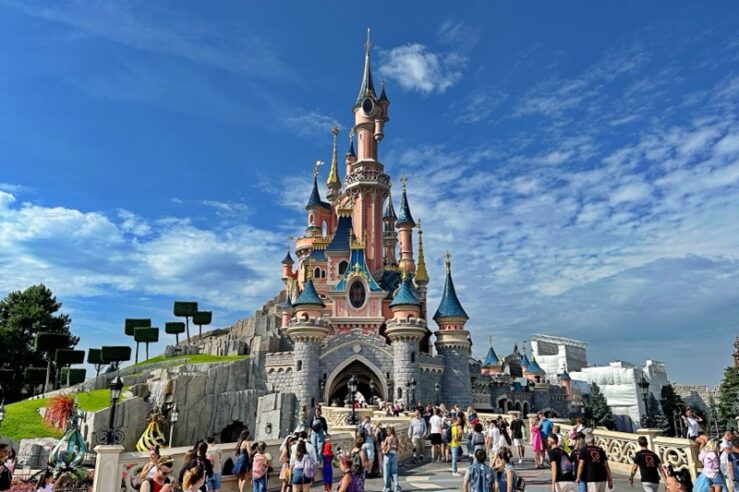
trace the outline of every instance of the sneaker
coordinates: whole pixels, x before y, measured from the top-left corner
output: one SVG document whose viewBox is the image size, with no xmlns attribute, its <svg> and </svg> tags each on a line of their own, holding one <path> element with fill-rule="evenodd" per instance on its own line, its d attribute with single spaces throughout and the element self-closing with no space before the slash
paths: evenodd
<svg viewBox="0 0 739 492">
<path fill-rule="evenodd" d="M 518 460 L 518 464 L 522 464 L 523 460 L 524 459 L 520 458 Z"/>
<path fill-rule="evenodd" d="M 457 477 L 461 476 L 461 474 L 457 472 L 452 472 L 452 476 Z"/>
</svg>

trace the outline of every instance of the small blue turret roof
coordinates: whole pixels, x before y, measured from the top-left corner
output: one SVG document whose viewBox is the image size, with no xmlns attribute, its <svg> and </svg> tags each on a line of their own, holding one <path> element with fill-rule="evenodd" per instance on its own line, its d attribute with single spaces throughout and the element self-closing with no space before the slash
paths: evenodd
<svg viewBox="0 0 739 492">
<path fill-rule="evenodd" d="M 311 253 L 309 257 L 309 259 L 311 259 L 317 262 L 325 262 L 326 260 L 325 251 L 322 249 L 314 249 Z"/>
<path fill-rule="evenodd" d="M 318 294 L 314 287 L 312 279 L 308 279 L 304 284 L 304 288 L 303 290 L 293 304 L 295 307 L 305 305 L 316 305 L 324 307 L 325 305 Z"/>
<path fill-rule="evenodd" d="M 281 263 L 284 264 L 293 264 L 294 262 L 290 254 L 290 251 L 288 250 L 284 258 Z"/>
<path fill-rule="evenodd" d="M 290 298 L 289 294 L 286 294 L 286 298 L 285 299 L 280 305 L 281 308 L 286 310 L 291 309 L 292 309 L 293 306 L 290 300 Z"/>
<path fill-rule="evenodd" d="M 351 156 L 356 157 L 355 148 L 354 150 L 353 140 L 350 140 L 350 146 L 346 154 L 346 156 Z"/>
<path fill-rule="evenodd" d="M 406 190 L 404 185 L 403 189 L 401 201 L 400 212 L 397 218 L 396 227 L 404 224 L 410 224 L 412 228 L 416 225 L 411 214 L 408 203 Z"/>
<path fill-rule="evenodd" d="M 545 374 L 545 372 L 539 365 L 536 361 L 532 356 L 532 359 L 530 363 L 526 368 L 524 372 L 526 374 Z"/>
<path fill-rule="evenodd" d="M 437 321 L 442 318 L 458 317 L 467 320 L 469 318 L 462 306 L 457 296 L 451 274 L 451 265 L 449 256 L 447 256 L 446 265 L 446 277 L 441 302 L 433 318 L 433 319 Z"/>
<path fill-rule="evenodd" d="M 560 379 L 563 381 L 567 381 L 571 380 L 571 379 L 567 371 L 568 370 L 564 370 L 562 374 L 560 375 Z"/>
<path fill-rule="evenodd" d="M 371 292 L 379 292 L 383 290 L 375 280 L 370 272 L 366 262 L 364 249 L 360 248 L 352 248 L 349 260 L 349 265 L 346 271 L 335 287 L 334 291 L 341 292 L 346 290 L 352 278 L 356 276 L 360 276 L 364 278 L 368 285 Z"/>
<path fill-rule="evenodd" d="M 491 345 L 483 362 L 483 367 L 498 365 L 500 363 L 499 359 L 492 346 L 493 345 Z"/>
<path fill-rule="evenodd" d="M 525 353 L 524 353 L 521 358 L 521 367 L 525 370 L 528 366 L 530 363 L 529 359 L 528 358 Z"/>
<path fill-rule="evenodd" d="M 340 215 L 338 221 L 337 228 L 331 241 L 326 248 L 327 251 L 349 251 L 350 247 L 350 235 L 353 229 L 351 215 Z"/>
<path fill-rule="evenodd" d="M 317 179 L 315 176 L 314 179 L 313 188 L 310 196 L 305 208 L 308 210 L 313 207 L 317 206 L 330 209 L 330 204 L 322 201 L 319 192 L 317 183 Z"/>
<path fill-rule="evenodd" d="M 417 296 L 414 291 L 410 281 L 410 277 L 406 275 L 405 279 L 403 279 L 397 292 L 393 300 L 390 304 L 390 307 L 405 305 L 411 305 L 420 306 L 421 304 Z"/>
<path fill-rule="evenodd" d="M 387 197 L 383 215 L 383 218 L 386 218 L 397 219 L 397 216 L 395 212 L 392 200 L 392 196 L 389 193 Z"/>
</svg>

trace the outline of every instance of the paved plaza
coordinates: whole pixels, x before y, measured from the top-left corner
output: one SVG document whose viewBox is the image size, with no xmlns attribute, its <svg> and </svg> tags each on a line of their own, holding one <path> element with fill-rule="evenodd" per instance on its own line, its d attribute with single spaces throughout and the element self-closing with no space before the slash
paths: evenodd
<svg viewBox="0 0 739 492">
<path fill-rule="evenodd" d="M 403 491 L 421 490 L 436 491 L 442 491 L 461 490 L 463 477 L 468 465 L 466 460 L 459 466 L 460 477 L 452 477 L 449 463 L 432 464 L 427 460 L 421 465 L 415 465 L 408 463 L 401 465 L 400 474 L 401 487 Z M 526 459 L 522 465 L 516 465 L 516 470 L 527 482 L 527 491 L 536 492 L 547 492 L 551 491 L 550 469 L 534 469 L 532 460 Z M 641 487 L 636 483 L 633 489 L 629 486 L 626 475 L 614 473 L 614 492 L 641 491 Z M 367 479 L 365 490 L 369 492 L 382 492 L 382 478 Z"/>
</svg>

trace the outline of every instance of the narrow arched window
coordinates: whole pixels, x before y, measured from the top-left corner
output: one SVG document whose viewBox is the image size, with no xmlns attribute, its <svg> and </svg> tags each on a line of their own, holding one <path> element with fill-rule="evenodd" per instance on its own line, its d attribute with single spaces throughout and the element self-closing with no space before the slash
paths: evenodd
<svg viewBox="0 0 739 492">
<path fill-rule="evenodd" d="M 341 275 L 345 273 L 348 267 L 348 263 L 346 260 L 342 260 L 339 264 L 338 271 L 339 275 Z"/>
<path fill-rule="evenodd" d="M 321 269 L 318 267 L 317 266 L 314 270 L 314 278 L 321 278 Z"/>
<path fill-rule="evenodd" d="M 298 360 L 297 363 L 296 371 L 300 371 L 302 370 L 302 366 L 303 364 L 302 360 Z"/>
<path fill-rule="evenodd" d="M 403 392 L 402 387 L 398 387 L 397 390 L 397 397 L 398 399 L 402 399 L 403 397 Z"/>
<path fill-rule="evenodd" d="M 411 363 L 415 363 L 416 361 L 416 354 L 415 352 L 411 352 Z"/>
</svg>

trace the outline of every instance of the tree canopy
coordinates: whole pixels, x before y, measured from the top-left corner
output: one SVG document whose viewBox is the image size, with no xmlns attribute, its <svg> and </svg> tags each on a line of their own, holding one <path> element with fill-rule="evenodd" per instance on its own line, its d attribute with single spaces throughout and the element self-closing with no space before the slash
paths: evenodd
<svg viewBox="0 0 739 492">
<path fill-rule="evenodd" d="M 5 397 L 7 402 L 15 401 L 23 397 L 23 390 L 28 388 L 24 376 L 24 368 L 47 366 L 49 356 L 53 359 L 55 354 L 36 350 L 34 345 L 36 337 L 39 333 L 56 333 L 65 335 L 69 338 L 64 348 L 73 348 L 79 342 L 79 338 L 72 336 L 69 328 L 71 321 L 69 316 L 59 312 L 62 305 L 45 285 L 38 284 L 21 291 L 13 291 L 0 301 L 0 338 L 4 347 L 0 354 L 0 367 L 12 368 L 13 374 L 9 381 L 5 381 Z"/>
</svg>

